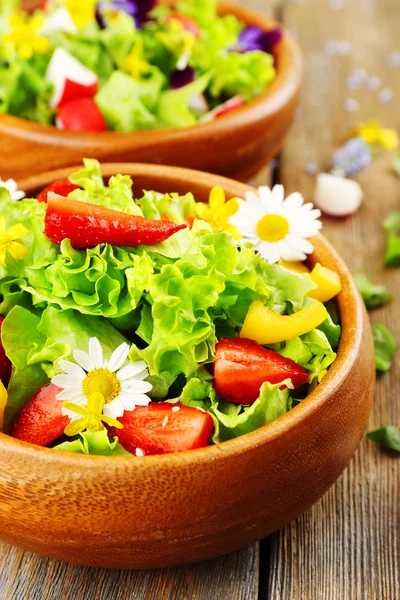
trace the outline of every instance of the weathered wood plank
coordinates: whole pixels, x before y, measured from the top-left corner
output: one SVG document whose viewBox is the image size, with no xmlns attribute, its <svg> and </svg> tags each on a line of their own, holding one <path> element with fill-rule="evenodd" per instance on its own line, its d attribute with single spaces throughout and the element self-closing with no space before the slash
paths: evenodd
<svg viewBox="0 0 400 600">
<path fill-rule="evenodd" d="M 398 458 L 380 450 L 365 439 L 354 459 L 339 481 L 312 510 L 271 539 L 268 595 L 261 599 L 286 600 L 393 600 L 399 597 L 400 575 L 400 472 Z M 386 126 L 399 127 L 399 114 L 395 103 L 385 106 L 378 102 L 377 93 L 363 88 L 353 91 L 346 89 L 346 77 L 357 67 L 366 68 L 371 75 L 380 75 L 384 85 L 400 94 L 400 71 L 388 66 L 388 53 L 399 49 L 397 24 L 400 20 L 400 4 L 395 0 L 345 0 L 343 10 L 333 11 L 327 3 L 319 0 L 305 0 L 288 4 L 284 11 L 284 23 L 296 32 L 306 57 L 306 77 L 302 102 L 294 128 L 285 147 L 281 163 L 281 178 L 288 191 L 300 190 L 312 201 L 314 193 L 314 178 L 306 173 L 307 163 L 317 163 L 321 170 L 328 169 L 333 150 L 341 141 L 346 131 L 357 121 L 377 118 Z M 384 216 L 391 210 L 400 208 L 400 181 L 390 171 L 389 156 L 383 156 L 357 177 L 366 192 L 364 205 L 357 215 L 344 221 L 325 220 L 324 233 L 342 254 L 353 271 L 365 273 L 375 280 L 386 284 L 398 298 L 393 304 L 372 313 L 371 320 L 385 323 L 400 340 L 400 271 L 383 269 L 384 237 L 379 225 Z M 399 353 L 391 372 L 378 379 L 375 407 L 371 417 L 370 428 L 400 423 L 400 358 Z M 325 40 L 351 40 L 353 50 L 348 57 L 331 57 L 324 50 Z M 352 115 L 342 108 L 349 97 L 360 101 L 360 109 Z"/>
</svg>

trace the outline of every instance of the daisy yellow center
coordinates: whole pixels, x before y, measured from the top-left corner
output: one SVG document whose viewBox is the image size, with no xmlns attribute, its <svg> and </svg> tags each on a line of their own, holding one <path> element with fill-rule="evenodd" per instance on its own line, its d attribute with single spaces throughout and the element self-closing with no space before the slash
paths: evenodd
<svg viewBox="0 0 400 600">
<path fill-rule="evenodd" d="M 121 383 L 117 376 L 111 370 L 104 368 L 98 368 L 89 372 L 83 381 L 82 386 L 85 397 L 90 398 L 92 394 L 99 393 L 103 396 L 106 404 L 111 402 L 121 393 Z"/>
<path fill-rule="evenodd" d="M 259 220 L 256 226 L 256 233 L 261 240 L 272 243 L 284 239 L 289 232 L 289 224 L 286 218 L 277 214 L 267 214 Z"/>
</svg>

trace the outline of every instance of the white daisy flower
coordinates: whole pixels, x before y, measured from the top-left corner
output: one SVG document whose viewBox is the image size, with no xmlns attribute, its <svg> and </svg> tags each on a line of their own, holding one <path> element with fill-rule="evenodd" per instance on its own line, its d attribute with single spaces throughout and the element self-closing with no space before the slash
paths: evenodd
<svg viewBox="0 0 400 600">
<path fill-rule="evenodd" d="M 145 380 L 148 376 L 147 366 L 145 361 L 130 362 L 123 366 L 128 357 L 130 346 L 124 342 L 113 353 L 109 360 L 103 359 L 103 351 L 99 340 L 94 337 L 89 340 L 89 351 L 75 350 L 73 356 L 76 363 L 65 360 L 59 360 L 58 365 L 64 373 L 52 377 L 52 383 L 63 389 L 57 396 L 57 399 L 74 403 L 80 406 L 87 406 L 88 400 L 91 395 L 97 392 L 103 395 L 105 402 L 102 414 L 114 418 L 121 417 L 125 411 L 132 411 L 137 406 L 146 406 L 152 401 L 146 394 L 152 389 L 152 385 Z M 68 415 L 72 421 L 82 416 L 63 407 L 63 414 Z"/>
<path fill-rule="evenodd" d="M 17 183 L 12 179 L 8 179 L 7 181 L 3 181 L 0 177 L 0 188 L 4 188 L 8 190 L 10 193 L 13 202 L 17 202 L 24 198 L 26 194 L 22 191 L 18 189 Z"/>
<path fill-rule="evenodd" d="M 264 259 L 272 264 L 277 262 L 281 259 L 288 261 L 297 261 L 304 260 L 313 250 L 313 246 L 306 238 L 316 235 L 323 225 L 318 219 L 321 214 L 320 209 L 314 209 L 312 203 L 304 203 L 303 197 L 299 192 L 292 193 L 285 201 L 283 185 L 276 185 L 271 189 L 266 186 L 258 187 L 258 194 L 253 191 L 246 193 L 246 201 L 239 199 L 239 210 L 230 218 L 230 222 L 241 230 L 245 241 L 251 242 Z"/>
</svg>

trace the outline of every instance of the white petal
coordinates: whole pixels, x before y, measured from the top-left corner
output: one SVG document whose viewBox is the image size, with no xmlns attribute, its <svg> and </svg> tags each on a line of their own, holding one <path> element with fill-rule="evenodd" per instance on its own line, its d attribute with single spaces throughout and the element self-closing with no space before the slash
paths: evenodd
<svg viewBox="0 0 400 600">
<path fill-rule="evenodd" d="M 257 250 L 260 254 L 268 263 L 273 264 L 279 261 L 280 257 L 281 258 L 279 250 L 279 243 L 272 243 L 261 241 L 256 246 Z"/>
<path fill-rule="evenodd" d="M 140 381 L 133 379 L 134 380 L 122 381 L 122 391 L 130 393 L 139 394 L 146 393 L 152 390 L 152 384 L 146 381 Z"/>
<path fill-rule="evenodd" d="M 313 245 L 307 240 L 299 236 L 289 234 L 285 239 L 289 245 L 295 249 L 298 249 L 307 254 L 311 254 L 314 249 Z"/>
<path fill-rule="evenodd" d="M 103 368 L 103 351 L 99 340 L 95 337 L 89 339 L 89 355 L 94 365 L 94 369 Z"/>
<path fill-rule="evenodd" d="M 130 396 L 129 396 L 122 393 L 119 396 L 119 400 L 122 402 L 124 410 L 127 411 L 132 411 L 134 410 L 136 406 L 134 398 Z"/>
<path fill-rule="evenodd" d="M 147 365 L 145 361 L 138 361 L 136 362 L 127 364 L 119 370 L 117 374 L 118 378 L 122 381 L 133 378 L 144 371 L 147 373 Z"/>
<path fill-rule="evenodd" d="M 103 411 L 104 415 L 114 418 L 117 418 L 123 416 L 124 412 L 124 408 L 123 404 L 120 399 L 121 398 L 117 398 L 112 401 L 112 402 L 105 404 Z"/>
<path fill-rule="evenodd" d="M 81 350 L 76 350 L 73 352 L 73 356 L 75 360 L 78 364 L 80 366 L 87 372 L 91 371 L 91 370 L 95 369 L 95 366 L 93 361 L 89 354 Z"/>
<path fill-rule="evenodd" d="M 302 251 L 289 244 L 284 240 L 281 245 L 280 252 L 282 259 L 288 261 L 292 261 L 303 260 L 307 257 Z"/>
<path fill-rule="evenodd" d="M 114 372 L 121 368 L 125 362 L 127 358 L 129 353 L 130 347 L 127 343 L 122 343 L 113 353 L 108 363 L 108 369 L 113 372 Z"/>
<path fill-rule="evenodd" d="M 250 191 L 245 193 L 246 202 L 250 205 L 259 205 L 260 203 L 260 199 L 258 195 L 254 192 Z M 239 198 L 239 202 L 240 206 L 245 202 Z"/>
<path fill-rule="evenodd" d="M 78 381 L 82 382 L 86 375 L 86 372 L 77 364 L 61 359 L 58 362 L 58 366 L 68 375 L 74 378 Z"/>
<path fill-rule="evenodd" d="M 82 406 L 87 404 L 87 399 L 82 390 L 78 391 L 73 391 L 73 392 L 69 389 L 65 389 L 55 397 L 61 401 L 66 400 Z"/>
<path fill-rule="evenodd" d="M 133 395 L 133 398 L 136 406 L 147 406 L 149 403 L 150 405 L 151 400 L 149 397 L 143 394 Z"/>
<path fill-rule="evenodd" d="M 71 389 L 72 388 L 76 388 L 76 383 L 74 379 L 74 378 L 69 375 L 65 374 L 58 374 L 53 377 L 51 381 L 55 385 L 62 388 L 67 388 Z"/>
<path fill-rule="evenodd" d="M 299 208 L 303 205 L 304 201 L 304 199 L 302 195 L 298 192 L 294 192 L 285 200 L 284 205 L 285 215 L 287 211 L 289 213 L 292 211 Z"/>
</svg>

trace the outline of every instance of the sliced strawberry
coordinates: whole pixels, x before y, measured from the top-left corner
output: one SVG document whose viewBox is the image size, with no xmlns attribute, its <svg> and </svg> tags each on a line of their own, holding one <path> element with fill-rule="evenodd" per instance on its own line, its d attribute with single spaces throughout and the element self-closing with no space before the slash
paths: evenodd
<svg viewBox="0 0 400 600">
<path fill-rule="evenodd" d="M 76 249 L 91 248 L 100 243 L 108 243 L 118 246 L 128 246 L 135 247 L 141 245 L 152 245 L 164 241 L 178 231 L 186 227 L 166 220 L 154 220 L 128 214 L 118 211 L 68 198 L 68 200 L 51 192 L 48 195 L 48 203 L 45 221 L 45 233 L 49 239 L 58 244 L 64 239 L 70 239 L 72 246 Z"/>
<path fill-rule="evenodd" d="M 245 338 L 226 338 L 219 341 L 216 348 L 216 359 L 214 365 L 214 386 L 217 394 L 226 400 L 236 403 L 251 405 L 258 397 L 261 386 L 265 381 L 275 384 L 290 378 L 294 388 L 308 381 L 308 374 L 303 368 L 292 360 L 284 357 L 273 351 L 266 349 L 256 342 Z"/>
<path fill-rule="evenodd" d="M 1 328 L 4 318 L 0 316 L 0 379 L 5 386 L 7 386 L 11 377 L 12 369 L 12 363 L 6 355 L 1 339 Z"/>
<path fill-rule="evenodd" d="M 178 452 L 204 447 L 208 445 L 213 428 L 213 420 L 209 414 L 200 410 L 182 405 L 178 405 L 163 402 L 153 403 L 147 406 L 139 407 L 132 411 L 126 411 L 119 420 L 125 428 L 121 429 L 110 428 L 110 436 L 118 436 L 120 442 L 125 449 L 135 455 L 136 449 L 141 450 L 145 455 Z"/>
<path fill-rule="evenodd" d="M 66 427 L 70 421 L 69 417 L 62 414 L 62 402 L 55 397 L 63 390 L 51 383 L 38 390 L 18 416 L 11 430 L 11 436 L 20 440 L 41 446 L 46 446 L 57 439 L 62 436 Z"/>
<path fill-rule="evenodd" d="M 61 196 L 67 197 L 70 193 L 76 189 L 80 187 L 72 183 L 66 179 L 64 180 L 57 180 L 52 183 L 42 190 L 36 197 L 39 202 L 47 203 L 47 192 L 53 192 Z"/>
<path fill-rule="evenodd" d="M 88 97 L 78 97 L 62 104 L 59 109 L 56 118 L 56 124 L 58 128 L 63 130 L 86 131 L 107 131 L 107 124 L 103 115 L 93 99 Z"/>
</svg>

